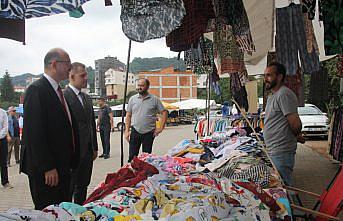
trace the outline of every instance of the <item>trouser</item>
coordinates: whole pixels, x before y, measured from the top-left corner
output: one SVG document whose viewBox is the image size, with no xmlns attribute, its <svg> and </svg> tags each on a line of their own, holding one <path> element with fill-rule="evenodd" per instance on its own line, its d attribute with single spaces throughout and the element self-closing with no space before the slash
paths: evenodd
<svg viewBox="0 0 343 221">
<path fill-rule="evenodd" d="M 280 174 L 283 180 L 286 185 L 290 186 L 293 184 L 292 181 L 292 175 L 295 162 L 295 152 L 291 152 L 287 153 L 282 153 L 274 154 L 276 153 L 270 154 L 270 157 L 274 164 L 276 168 Z"/>
<path fill-rule="evenodd" d="M 57 187 L 51 187 L 45 184 L 45 178 L 44 174 L 39 174 L 29 175 L 29 182 L 32 199 L 36 210 L 41 210 L 50 205 L 56 204 L 60 204 L 62 202 L 71 202 L 72 197 L 70 185 L 71 183 L 71 174 L 64 174 L 58 173 L 59 181 Z"/>
<path fill-rule="evenodd" d="M 19 163 L 19 159 L 20 143 L 20 138 L 18 137 L 12 137 L 12 138 L 8 146 L 8 157 L 7 162 L 9 166 L 11 158 L 13 148 L 14 150 L 16 163 Z"/>
<path fill-rule="evenodd" d="M 319 57 L 316 51 L 314 50 L 310 53 L 308 53 L 306 42 L 306 36 L 302 12 L 301 9 L 301 5 L 293 5 L 293 6 L 282 8 L 276 8 L 276 33 L 275 42 L 277 58 L 277 61 L 285 65 L 287 73 L 287 75 L 295 75 L 299 65 L 298 62 L 298 51 L 300 56 L 302 70 L 306 73 L 311 73 L 319 70 L 320 63 L 319 62 Z"/>
<path fill-rule="evenodd" d="M 0 139 L 0 158 L 1 176 L 1 184 L 4 185 L 8 183 L 8 173 L 7 162 L 8 148 L 8 144 L 6 138 L 2 138 L 4 139 Z"/>
<path fill-rule="evenodd" d="M 73 173 L 72 176 L 72 187 L 71 185 L 74 202 L 80 205 L 82 205 L 84 201 L 85 202 L 87 195 L 87 189 L 91 179 L 93 164 L 93 158 L 92 154 L 88 154 L 82 158 L 78 167 Z"/>
<path fill-rule="evenodd" d="M 132 162 L 130 161 L 136 156 L 138 156 L 141 144 L 143 147 L 143 152 L 150 153 L 152 152 L 152 147 L 154 139 L 154 130 L 147 133 L 143 134 L 138 133 L 132 126 L 131 128 L 131 132 L 129 146 L 129 158 L 128 162 Z"/>
<path fill-rule="evenodd" d="M 100 134 L 103 150 L 103 155 L 109 155 L 110 153 L 110 133 L 111 129 L 109 128 L 101 128 L 100 130 Z"/>
</svg>

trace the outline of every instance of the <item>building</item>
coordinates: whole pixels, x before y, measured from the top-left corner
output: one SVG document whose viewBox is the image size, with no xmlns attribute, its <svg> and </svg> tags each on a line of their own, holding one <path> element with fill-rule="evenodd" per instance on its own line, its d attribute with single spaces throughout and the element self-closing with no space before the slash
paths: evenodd
<svg viewBox="0 0 343 221">
<path fill-rule="evenodd" d="M 106 94 L 107 98 L 112 99 L 123 99 L 124 97 L 125 82 L 126 76 L 126 72 L 122 71 L 119 71 L 111 68 L 105 72 L 105 78 Z M 134 91 L 135 89 L 136 77 L 134 74 L 130 73 L 128 75 L 128 79 L 127 92 Z"/>
<path fill-rule="evenodd" d="M 201 74 L 197 76 L 197 88 L 202 89 L 206 89 L 207 87 L 206 88 L 207 79 L 207 75 L 205 74 Z"/>
<path fill-rule="evenodd" d="M 35 81 L 40 79 L 41 76 L 28 76 L 25 81 L 26 81 L 26 85 L 28 86 Z"/>
<path fill-rule="evenodd" d="M 191 70 L 181 71 L 175 70 L 172 66 L 164 69 L 144 72 L 139 72 L 139 78 L 147 78 L 150 82 L 150 88 L 149 92 L 159 97 L 162 101 L 171 103 L 183 100 L 192 99 L 197 99 L 197 78 L 195 74 Z"/>
<path fill-rule="evenodd" d="M 25 86 L 21 86 L 15 85 L 17 86 L 13 86 L 14 90 L 14 92 L 23 93 L 25 92 L 26 87 Z"/>
<path fill-rule="evenodd" d="M 107 70 L 111 68 L 115 70 L 122 71 L 126 71 L 126 65 L 118 60 L 117 57 L 112 57 L 108 56 L 104 58 L 96 60 L 95 63 L 95 76 L 94 80 L 95 94 L 99 95 L 101 97 L 106 96 L 105 77 L 105 73 Z"/>
</svg>

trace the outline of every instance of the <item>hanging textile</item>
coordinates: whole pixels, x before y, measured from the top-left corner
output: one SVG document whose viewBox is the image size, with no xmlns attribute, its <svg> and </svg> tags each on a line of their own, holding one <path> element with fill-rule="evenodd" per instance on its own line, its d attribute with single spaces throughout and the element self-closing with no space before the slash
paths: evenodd
<svg viewBox="0 0 343 221">
<path fill-rule="evenodd" d="M 276 8 L 276 32 L 275 43 L 276 47 L 277 61 L 285 65 L 287 73 L 287 75 L 295 75 L 297 70 L 298 64 L 298 52 L 299 52 L 301 63 L 301 67 L 304 73 L 311 73 L 319 70 L 319 57 L 317 52 L 308 53 L 307 48 L 305 31 L 303 17 L 301 13 L 301 6 L 296 4 L 283 8 Z"/>
<path fill-rule="evenodd" d="M 343 10 L 343 0 L 322 0 L 322 8 L 324 28 L 324 42 L 325 54 L 328 55 L 343 54 L 343 16 L 342 18 Z"/>
<path fill-rule="evenodd" d="M 219 75 L 229 73 L 241 72 L 241 71 L 245 70 L 244 59 L 244 55 L 242 51 L 238 47 L 236 43 L 235 37 L 233 36 L 232 27 L 229 25 L 221 24 L 217 21 L 217 28 L 214 34 L 214 40 L 213 44 L 214 56 L 215 63 L 217 67 L 218 73 Z"/>
<path fill-rule="evenodd" d="M 113 5 L 111 0 L 105 0 L 105 6 L 112 6 Z"/>
<path fill-rule="evenodd" d="M 301 0 L 302 10 L 303 13 L 307 13 L 308 19 L 313 20 L 315 16 L 316 8 L 316 2 L 317 0 L 306 0 Z M 319 1 L 319 20 L 322 20 L 323 17 L 322 12 L 322 1 L 326 1 L 324 0 L 319 0 L 317 1 Z"/>
<path fill-rule="evenodd" d="M 304 106 L 300 104 L 300 99 L 302 84 L 302 80 L 301 69 L 298 68 L 298 69 L 295 75 L 287 75 L 285 78 L 285 86 L 292 90 L 296 95 L 297 97 L 298 102 L 298 106 Z"/>
<path fill-rule="evenodd" d="M 154 0 L 150 1 L 142 0 L 137 0 L 133 1 L 129 0 L 121 0 L 121 14 L 120 18 L 122 22 L 122 28 L 125 35 L 131 40 L 139 42 L 143 42 L 147 40 L 152 39 L 160 38 L 165 36 L 175 29 L 181 25 L 182 18 L 186 15 L 186 11 L 182 0 Z"/>
<path fill-rule="evenodd" d="M 21 42 L 24 44 L 25 44 L 25 20 L 10 19 L 6 18 L 1 18 L 0 16 L 0 38 L 5 38 L 10 39 Z"/>
<path fill-rule="evenodd" d="M 309 103 L 313 104 L 320 107 L 323 107 L 328 100 L 328 91 L 329 83 L 327 70 L 322 67 L 321 67 L 319 71 L 317 72 L 312 73 L 311 76 L 309 88 Z"/>
<path fill-rule="evenodd" d="M 240 50 L 247 53 L 251 55 L 255 51 L 255 47 L 252 39 L 248 17 L 242 0 L 229 1 L 221 0 L 214 0 L 214 5 L 216 16 L 220 23 L 224 25 L 230 25 L 233 31 L 232 31 Z"/>
<path fill-rule="evenodd" d="M 337 75 L 342 78 L 343 78 L 343 54 L 339 54 L 338 56 L 337 54 L 337 62 L 336 66 L 337 68 Z"/>
<path fill-rule="evenodd" d="M 249 110 L 249 106 L 247 96 L 247 92 L 245 86 L 242 85 L 238 73 L 231 73 L 230 76 L 230 80 L 231 90 L 233 97 L 240 107 L 246 110 L 247 111 Z"/>
<path fill-rule="evenodd" d="M 319 56 L 319 50 L 315 35 L 313 27 L 312 21 L 307 18 L 306 14 L 303 14 L 304 28 L 305 28 L 307 51 L 308 53 L 312 53 L 314 50 Z"/>
<path fill-rule="evenodd" d="M 332 155 L 334 159 L 339 161 L 343 161 L 343 107 L 340 107 L 334 111 L 333 118 L 334 118 L 331 130 L 332 130 L 331 144 L 330 149 L 330 155 Z"/>
<path fill-rule="evenodd" d="M 167 35 L 166 39 L 166 43 L 170 50 L 178 52 L 184 51 L 190 49 L 193 45 L 197 45 L 202 34 L 206 32 L 207 25 L 209 20 L 210 19 L 214 18 L 213 4 L 211 0 L 184 0 L 184 3 L 187 13 L 182 20 L 182 25 Z"/>
</svg>

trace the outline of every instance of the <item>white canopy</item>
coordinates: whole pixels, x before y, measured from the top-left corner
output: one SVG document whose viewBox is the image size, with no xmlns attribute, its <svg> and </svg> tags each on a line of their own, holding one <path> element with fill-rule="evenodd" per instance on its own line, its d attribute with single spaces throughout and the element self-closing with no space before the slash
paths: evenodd
<svg viewBox="0 0 343 221">
<path fill-rule="evenodd" d="M 112 111 L 115 110 L 122 110 L 123 104 L 118 105 L 112 106 L 111 107 Z M 125 104 L 125 110 L 127 108 L 127 104 Z"/>
<path fill-rule="evenodd" d="M 172 105 L 179 107 L 180 110 L 200 109 L 206 109 L 206 100 L 204 99 L 188 99 L 190 100 L 185 100 L 178 102 L 172 103 Z M 211 106 L 216 105 L 216 102 L 214 100 L 210 100 L 210 104 Z"/>
</svg>

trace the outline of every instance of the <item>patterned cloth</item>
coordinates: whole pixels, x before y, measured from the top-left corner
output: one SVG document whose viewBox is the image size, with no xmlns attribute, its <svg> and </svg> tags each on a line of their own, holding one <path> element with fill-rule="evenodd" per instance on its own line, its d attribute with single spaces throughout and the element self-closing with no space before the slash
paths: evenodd
<svg viewBox="0 0 343 221">
<path fill-rule="evenodd" d="M 255 51 L 255 47 L 253 43 L 252 37 L 251 35 L 249 22 L 245 8 L 242 0 L 229 1 L 225 0 L 214 0 L 214 4 L 216 15 L 222 25 L 223 24 L 230 25 L 233 30 L 233 34 L 238 45 L 239 45 L 239 49 L 243 52 L 250 54 Z"/>
<path fill-rule="evenodd" d="M 195 0 L 184 0 L 185 7 L 187 12 L 186 16 L 183 18 L 181 26 L 170 33 L 166 38 L 166 43 L 170 50 L 178 52 L 184 51 L 190 49 L 193 45 L 197 45 L 202 34 L 206 32 L 207 26 L 209 19 L 214 18 L 214 14 L 212 2 L 211 0 L 201 0 L 203 1 Z"/>
<path fill-rule="evenodd" d="M 121 10 L 121 14 L 122 28 L 125 35 L 131 40 L 139 42 L 143 42 L 150 39 L 154 39 L 163 37 L 167 35 L 172 31 L 181 25 L 181 21 L 186 14 L 186 11 L 182 0 L 134 0 L 122 0 L 121 3 L 122 7 Z"/>
<path fill-rule="evenodd" d="M 215 63 L 217 67 L 218 73 L 219 75 L 229 73 L 239 72 L 245 70 L 244 59 L 244 54 L 239 48 L 234 37 L 232 27 L 229 25 L 221 24 L 217 21 L 217 29 L 214 33 L 214 41 L 213 46 Z"/>
<path fill-rule="evenodd" d="M 311 73 L 319 70 L 319 57 L 317 52 L 308 53 L 306 44 L 306 37 L 302 13 L 301 12 L 301 5 L 295 5 L 283 8 L 276 8 L 276 36 L 275 41 L 277 57 L 277 61 L 285 65 L 287 73 L 287 75 L 295 75 L 298 67 L 298 51 L 300 56 L 302 70 L 306 73 Z"/>
<path fill-rule="evenodd" d="M 69 1 L 61 0 L 48 1 L 20 0 L 7 0 L 1 1 L 0 8 L 0 17 L 15 19 L 21 19 L 39 17 L 47 16 L 55 14 L 63 13 L 76 10 L 76 9 L 89 0 L 67 0 Z"/>
</svg>

